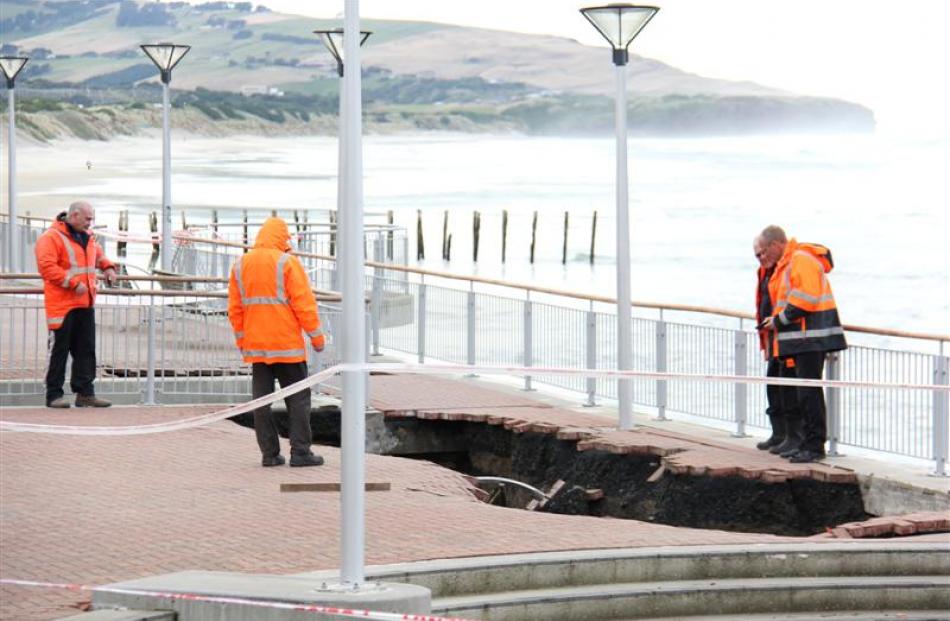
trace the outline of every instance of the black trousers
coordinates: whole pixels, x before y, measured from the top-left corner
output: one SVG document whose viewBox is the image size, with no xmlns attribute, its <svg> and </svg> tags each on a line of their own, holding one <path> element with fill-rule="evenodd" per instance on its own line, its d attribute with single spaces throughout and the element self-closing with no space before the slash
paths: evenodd
<svg viewBox="0 0 950 621">
<path fill-rule="evenodd" d="M 64 396 L 64 386 L 67 356 L 72 356 L 70 379 L 70 388 L 75 395 L 94 396 L 93 382 L 95 378 L 96 360 L 95 310 L 91 308 L 75 308 L 67 313 L 60 328 L 50 331 L 51 344 L 48 369 L 46 377 L 46 403 Z"/>
<path fill-rule="evenodd" d="M 827 438 L 826 408 L 823 389 L 819 387 L 797 387 L 799 405 L 802 414 L 803 432 L 803 438 L 802 449 L 816 452 L 824 453 L 824 445 Z M 822 379 L 826 352 L 808 352 L 794 355 L 796 377 L 800 379 Z"/>
<path fill-rule="evenodd" d="M 311 397 L 310 389 L 305 389 L 284 399 L 288 413 L 289 436 L 292 454 L 302 455 L 309 454 L 312 438 L 310 423 Z M 308 376 L 306 362 L 297 363 L 252 363 L 252 397 L 256 398 L 273 393 L 275 378 L 282 388 L 304 379 Z M 275 457 L 280 452 L 279 433 L 270 405 L 254 410 L 254 424 L 257 440 L 263 457 Z"/>
<path fill-rule="evenodd" d="M 780 419 L 785 422 L 791 421 L 796 422 L 800 419 L 801 415 L 798 404 L 797 388 L 793 386 L 767 384 L 766 389 L 768 405 L 766 412 L 771 420 Z M 769 377 L 796 378 L 795 369 L 787 366 L 784 360 L 777 358 L 773 358 L 768 362 L 766 376 Z"/>
</svg>

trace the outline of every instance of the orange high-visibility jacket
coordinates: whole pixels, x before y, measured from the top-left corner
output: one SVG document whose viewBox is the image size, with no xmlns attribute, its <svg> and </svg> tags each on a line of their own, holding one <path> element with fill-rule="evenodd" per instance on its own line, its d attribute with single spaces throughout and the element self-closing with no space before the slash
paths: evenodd
<svg viewBox="0 0 950 621">
<path fill-rule="evenodd" d="M 104 270 L 115 267 L 114 263 L 107 259 L 102 248 L 91 233 L 85 249 L 72 238 L 66 223 L 63 219 L 57 219 L 49 229 L 40 236 L 34 249 L 38 268 L 44 282 L 44 295 L 48 329 L 54 330 L 60 328 L 67 314 L 71 309 L 93 307 L 96 295 L 96 269 Z M 86 285 L 88 292 L 80 294 L 75 291 L 80 284 Z"/>
<path fill-rule="evenodd" d="M 775 327 L 775 347 L 779 356 L 785 357 L 808 352 L 828 352 L 846 349 L 847 345 L 830 284 L 826 275 L 833 267 L 830 250 L 817 244 L 799 244 L 794 238 L 789 240 L 769 282 L 769 292 L 775 303 L 773 312 Z"/>
<path fill-rule="evenodd" d="M 229 317 L 237 343 L 246 363 L 290 363 L 307 361 L 307 352 L 301 330 L 309 336 L 311 344 L 318 350 L 325 346 L 325 337 L 321 327 L 316 301 L 306 274 L 299 260 L 290 254 L 290 235 L 286 223 L 281 219 L 272 217 L 266 220 L 258 234 L 253 249 L 236 262 L 231 272 L 229 284 Z"/>
</svg>

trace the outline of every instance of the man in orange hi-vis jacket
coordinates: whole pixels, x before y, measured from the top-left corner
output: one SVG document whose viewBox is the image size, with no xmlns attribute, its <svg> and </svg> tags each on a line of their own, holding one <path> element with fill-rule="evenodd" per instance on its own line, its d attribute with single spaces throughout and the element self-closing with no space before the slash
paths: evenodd
<svg viewBox="0 0 950 621">
<path fill-rule="evenodd" d="M 69 408 L 70 404 L 63 394 L 67 357 L 71 355 L 73 360 L 70 378 L 70 387 L 76 396 L 75 403 L 77 407 L 109 407 L 110 402 L 97 398 L 94 392 L 96 361 L 95 346 L 96 342 L 94 304 L 96 296 L 96 269 L 102 270 L 108 284 L 113 284 L 116 279 L 115 265 L 105 255 L 90 229 L 94 216 L 94 210 L 88 202 L 78 201 L 71 204 L 68 211 L 60 213 L 52 225 L 37 241 L 35 251 L 37 265 L 44 282 L 44 295 L 47 323 L 51 338 L 48 369 L 46 377 L 46 405 L 55 408 Z"/>
<path fill-rule="evenodd" d="M 835 301 L 827 275 L 833 268 L 831 253 L 826 247 L 816 244 L 799 243 L 793 238 L 787 240 L 781 227 L 771 226 L 763 230 L 761 238 L 767 251 L 778 256 L 775 270 L 769 281 L 769 293 L 774 303 L 773 313 L 763 324 L 763 329 L 773 330 L 775 350 L 780 359 L 793 358 L 797 379 L 821 379 L 827 354 L 846 349 L 847 345 Z M 794 463 L 807 463 L 819 460 L 825 456 L 826 426 L 826 412 L 823 388 L 799 386 L 797 390 L 799 407 L 802 418 L 803 436 L 800 447 L 780 453 Z"/>
<path fill-rule="evenodd" d="M 772 428 L 771 436 L 766 440 L 757 444 L 757 449 L 779 454 L 793 447 L 797 450 L 801 443 L 801 419 L 798 409 L 797 387 L 772 384 L 766 384 L 767 408 L 766 412 Z M 768 245 L 760 235 L 753 240 L 754 255 L 760 263 L 757 271 L 756 302 L 756 318 L 757 326 L 772 315 L 774 305 L 770 295 L 768 285 L 781 254 L 775 248 Z M 780 359 L 775 349 L 772 331 L 760 329 L 758 333 L 760 349 L 767 364 L 766 377 L 795 378 L 794 363 L 792 359 Z"/>
<path fill-rule="evenodd" d="M 245 362 L 252 363 L 252 397 L 257 398 L 273 392 L 275 378 L 282 388 L 307 378 L 307 351 L 303 331 L 316 351 L 322 351 L 325 345 L 325 337 L 321 327 L 316 301 L 306 274 L 299 260 L 290 254 L 290 234 L 286 224 L 281 218 L 271 217 L 265 221 L 256 238 L 254 247 L 236 262 L 231 272 L 229 284 L 229 318 Z M 289 418 L 290 466 L 297 467 L 322 465 L 323 458 L 311 452 L 310 393 L 309 387 L 285 399 Z M 254 411 L 254 425 L 264 467 L 283 465 L 285 461 L 280 452 L 278 431 L 269 405 Z"/>
</svg>

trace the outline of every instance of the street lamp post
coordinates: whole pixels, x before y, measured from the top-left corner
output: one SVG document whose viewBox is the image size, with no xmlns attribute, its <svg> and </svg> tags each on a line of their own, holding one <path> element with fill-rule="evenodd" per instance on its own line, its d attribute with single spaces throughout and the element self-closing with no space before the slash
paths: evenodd
<svg viewBox="0 0 950 621">
<path fill-rule="evenodd" d="M 344 28 L 342 32 L 332 31 L 320 34 L 328 48 L 337 60 L 341 80 L 340 109 L 341 189 L 338 216 L 338 243 L 342 282 L 343 332 L 346 336 L 342 343 L 343 363 L 357 365 L 365 363 L 365 314 L 363 272 L 362 119 L 360 46 L 370 34 L 359 29 L 359 0 L 344 0 Z M 362 371 L 343 371 L 342 376 L 341 456 L 341 556 L 340 583 L 350 589 L 360 590 L 365 580 L 364 563 L 365 533 L 364 523 L 365 505 L 365 427 L 366 373 Z M 344 72 L 344 58 L 353 70 Z"/>
<path fill-rule="evenodd" d="M 630 229 L 628 199 L 627 134 L 626 101 L 626 80 L 625 67 L 628 61 L 628 46 L 659 9 L 652 6 L 637 6 L 629 4 L 610 4 L 580 9 L 583 15 L 612 46 L 616 80 L 615 113 L 616 139 L 616 195 L 617 315 L 618 369 L 629 371 L 632 367 L 632 331 L 630 265 Z M 631 384 L 629 379 L 619 379 L 618 384 L 618 412 L 620 429 L 633 429 Z"/>
<path fill-rule="evenodd" d="M 338 112 L 338 189 L 336 233 L 339 249 L 339 242 L 345 233 L 345 219 L 346 209 L 343 201 L 344 191 L 344 177 L 343 172 L 346 160 L 344 135 L 344 117 L 346 109 L 344 99 L 345 90 L 343 85 L 345 53 L 342 28 L 328 30 L 314 30 L 314 34 L 318 35 L 337 63 L 337 73 L 340 78 Z M 337 273 L 339 283 L 345 281 L 344 262 L 340 258 L 338 250 Z M 359 44 L 361 47 L 372 33 L 368 31 L 360 31 L 360 39 Z M 343 349 L 341 340 L 341 350 Z"/>
<path fill-rule="evenodd" d="M 163 87 L 163 157 L 162 224 L 161 261 L 162 271 L 170 271 L 172 258 L 171 250 L 172 242 L 172 217 L 171 208 L 170 157 L 169 88 L 172 70 L 191 48 L 187 45 L 180 45 L 169 43 L 140 45 L 143 51 L 160 70 Z"/>
<path fill-rule="evenodd" d="M 5 76 L 8 93 L 8 117 L 9 121 L 8 140 L 8 216 L 9 222 L 7 231 L 8 269 L 12 272 L 17 272 L 20 268 L 19 260 L 17 216 L 16 212 L 15 169 L 15 79 L 28 60 L 28 57 L 19 57 L 1 56 L 0 61 L 0 68 Z"/>
</svg>

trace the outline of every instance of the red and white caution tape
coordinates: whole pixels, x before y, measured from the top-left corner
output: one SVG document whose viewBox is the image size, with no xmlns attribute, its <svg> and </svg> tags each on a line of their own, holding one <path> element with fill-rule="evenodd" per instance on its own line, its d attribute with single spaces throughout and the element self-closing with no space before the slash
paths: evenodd
<svg viewBox="0 0 950 621">
<path fill-rule="evenodd" d="M 145 425 L 121 426 L 59 425 L 38 424 L 4 420 L 0 422 L 0 431 L 66 434 L 71 435 L 138 435 L 176 431 L 203 426 L 257 409 L 325 381 L 337 373 L 337 367 L 331 367 L 303 380 L 253 400 L 214 412 L 190 418 Z"/>
<path fill-rule="evenodd" d="M 10 579 L 0 579 L 0 584 L 16 586 L 63 589 L 80 592 L 91 591 L 177 600 L 239 605 L 325 614 L 343 617 L 356 617 L 377 621 L 471 621 L 461 618 L 450 618 L 428 615 L 404 613 L 394 613 L 316 605 L 287 602 L 264 601 L 242 598 L 217 596 L 107 587 Z"/>
<path fill-rule="evenodd" d="M 177 431 L 206 425 L 257 409 L 325 381 L 335 374 L 346 372 L 383 372 L 391 374 L 484 374 L 528 376 L 553 375 L 591 377 L 605 379 L 644 379 L 674 381 L 696 381 L 766 385 L 774 385 L 891 390 L 917 390 L 950 393 L 949 385 L 835 380 L 819 380 L 750 376 L 679 373 L 600 369 L 585 369 L 554 367 L 476 366 L 441 364 L 375 363 L 371 364 L 339 364 L 265 396 L 215 412 L 180 420 L 145 425 L 123 426 L 57 425 L 38 424 L 6 420 L 0 421 L 0 431 L 66 434 L 71 435 L 136 435 Z"/>
</svg>

